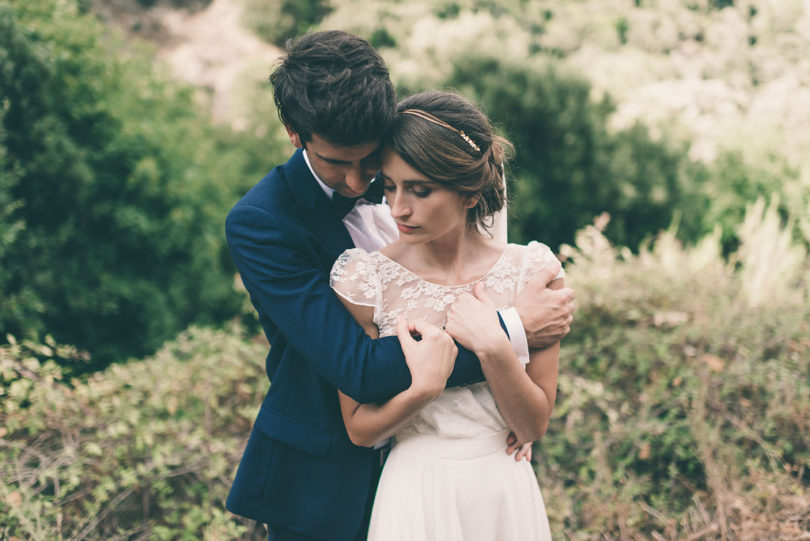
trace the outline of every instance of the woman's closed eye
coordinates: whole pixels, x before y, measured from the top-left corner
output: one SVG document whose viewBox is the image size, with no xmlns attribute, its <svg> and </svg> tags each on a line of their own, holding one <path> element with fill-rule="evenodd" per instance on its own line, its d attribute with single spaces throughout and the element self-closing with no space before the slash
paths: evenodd
<svg viewBox="0 0 810 541">
<path fill-rule="evenodd" d="M 432 193 L 432 189 L 421 185 L 414 185 L 412 186 L 406 186 L 405 190 L 413 194 L 419 198 L 426 198 Z M 397 188 L 395 184 L 391 183 L 386 183 L 383 187 L 384 192 L 388 193 L 392 192 L 396 192 Z"/>
</svg>

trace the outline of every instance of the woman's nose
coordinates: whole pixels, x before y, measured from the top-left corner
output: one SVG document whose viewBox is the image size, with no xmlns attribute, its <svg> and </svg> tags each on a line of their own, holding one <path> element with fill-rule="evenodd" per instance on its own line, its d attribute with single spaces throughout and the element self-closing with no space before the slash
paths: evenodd
<svg viewBox="0 0 810 541">
<path fill-rule="evenodd" d="M 404 198 L 400 193 L 390 193 L 385 197 L 387 197 L 391 210 L 392 217 L 399 218 L 409 215 L 411 211 Z"/>
</svg>

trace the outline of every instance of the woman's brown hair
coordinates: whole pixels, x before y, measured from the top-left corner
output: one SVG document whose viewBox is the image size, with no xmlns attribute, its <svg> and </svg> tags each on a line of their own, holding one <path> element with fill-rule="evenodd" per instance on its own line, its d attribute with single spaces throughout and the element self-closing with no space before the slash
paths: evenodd
<svg viewBox="0 0 810 541">
<path fill-rule="evenodd" d="M 456 94 L 438 91 L 427 91 L 407 97 L 397 105 L 398 114 L 385 142 L 411 166 L 431 180 L 448 186 L 467 196 L 478 196 L 478 203 L 469 210 L 467 218 L 468 227 L 480 226 L 487 230 L 491 225 L 493 214 L 504 207 L 505 197 L 503 170 L 507 152 L 512 151 L 512 145 L 505 139 L 495 134 L 489 119 L 476 107 L 466 99 Z"/>
</svg>

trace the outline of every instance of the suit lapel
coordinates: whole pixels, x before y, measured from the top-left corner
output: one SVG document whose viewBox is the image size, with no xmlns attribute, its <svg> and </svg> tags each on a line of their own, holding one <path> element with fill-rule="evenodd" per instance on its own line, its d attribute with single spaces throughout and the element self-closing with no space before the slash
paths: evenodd
<svg viewBox="0 0 810 541">
<path fill-rule="evenodd" d="M 332 253 L 335 259 L 345 250 L 355 246 L 344 224 L 336 215 L 328 198 L 312 174 L 304 158 L 302 149 L 298 149 L 285 165 L 283 179 L 287 184 L 301 214 L 301 218 Z"/>
</svg>

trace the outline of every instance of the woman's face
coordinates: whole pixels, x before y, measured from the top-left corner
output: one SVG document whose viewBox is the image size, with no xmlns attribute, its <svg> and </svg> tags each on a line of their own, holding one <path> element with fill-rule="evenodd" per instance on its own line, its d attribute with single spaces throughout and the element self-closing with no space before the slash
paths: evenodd
<svg viewBox="0 0 810 541">
<path fill-rule="evenodd" d="M 394 219 L 400 232 L 400 240 L 410 244 L 417 244 L 444 239 L 451 235 L 462 235 L 466 230 L 467 211 L 471 206 L 471 198 L 462 195 L 457 191 L 432 181 L 407 164 L 398 154 L 389 147 L 383 149 L 381 172 L 386 196 Z"/>
</svg>

